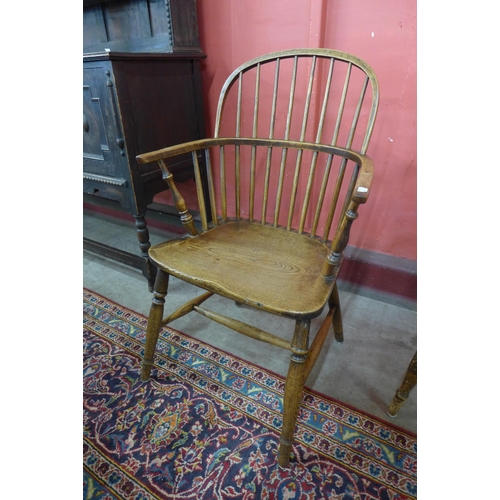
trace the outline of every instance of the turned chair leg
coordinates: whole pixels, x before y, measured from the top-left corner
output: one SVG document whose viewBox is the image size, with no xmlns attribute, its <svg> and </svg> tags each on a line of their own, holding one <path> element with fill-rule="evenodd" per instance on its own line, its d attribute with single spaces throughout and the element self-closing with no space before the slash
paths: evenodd
<svg viewBox="0 0 500 500">
<path fill-rule="evenodd" d="M 149 380 L 155 350 L 159 334 L 163 318 L 165 298 L 168 288 L 169 274 L 159 269 L 158 268 L 154 286 L 152 303 L 148 320 L 145 349 L 143 359 L 141 365 L 141 380 L 145 381 Z"/>
<path fill-rule="evenodd" d="M 338 289 L 336 282 L 331 295 L 329 299 L 329 304 L 330 308 L 335 307 L 335 310 L 332 321 L 335 338 L 337 342 L 341 343 L 344 341 L 343 332 L 342 316 L 341 311 Z"/>
<path fill-rule="evenodd" d="M 293 354 L 292 354 L 285 386 L 283 414 L 283 423 L 278 456 L 278 462 L 281 467 L 288 467 L 290 458 L 296 421 L 302 398 L 305 379 L 305 362 L 307 357 L 308 351 L 310 321 L 297 320 L 292 345 Z"/>
<path fill-rule="evenodd" d="M 409 365 L 407 370 L 403 381 L 401 385 L 396 392 L 392 402 L 387 411 L 387 414 L 392 417 L 396 417 L 402 405 L 406 400 L 409 396 L 411 389 L 416 385 L 417 381 L 417 353 L 415 353 Z"/>
</svg>

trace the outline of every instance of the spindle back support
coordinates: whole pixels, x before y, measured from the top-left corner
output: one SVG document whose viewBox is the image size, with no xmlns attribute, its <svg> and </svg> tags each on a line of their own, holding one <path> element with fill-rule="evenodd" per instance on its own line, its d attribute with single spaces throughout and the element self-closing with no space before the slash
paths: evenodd
<svg viewBox="0 0 500 500">
<path fill-rule="evenodd" d="M 219 139 L 219 145 L 205 148 L 203 153 L 207 167 L 210 202 L 210 206 L 205 205 L 202 190 L 197 191 L 203 231 L 211 226 L 234 220 L 246 220 L 258 224 L 266 224 L 291 230 L 327 241 L 331 239 L 332 229 L 337 227 L 340 215 L 344 212 L 353 194 L 359 170 L 359 158 L 348 150 L 311 143 L 278 140 L 241 138 L 224 141 Z M 201 169 L 197 151 L 192 153 L 197 178 L 201 179 Z"/>
<path fill-rule="evenodd" d="M 365 153 L 371 138 L 378 107 L 379 95 L 378 82 L 372 69 L 363 61 L 352 55 L 328 49 L 298 49 L 272 53 L 252 60 L 237 68 L 227 79 L 221 91 L 216 116 L 214 137 L 263 138 L 271 140 L 287 140 L 336 146 Z M 309 233 L 324 240 L 331 239 L 331 230 L 337 227 L 336 216 L 340 211 L 336 209 L 338 202 L 344 210 L 347 205 L 343 202 L 352 191 L 358 169 L 343 157 L 334 159 L 318 152 L 303 153 L 309 148 L 292 150 L 273 147 L 236 147 L 221 149 L 219 155 L 212 156 L 212 162 L 223 165 L 219 178 L 213 182 L 222 202 L 216 212 L 223 218 L 248 219 Z"/>
<path fill-rule="evenodd" d="M 191 153 L 194 165 L 202 230 L 234 220 L 245 220 L 257 224 L 265 224 L 296 231 L 324 241 L 333 240 L 332 230 L 336 228 L 350 201 L 364 203 L 369 193 L 366 188 L 358 189 L 359 172 L 363 173 L 363 185 L 370 185 L 373 167 L 369 158 L 354 151 L 329 145 L 272 139 L 236 138 L 216 138 L 196 141 L 177 147 L 170 147 L 140 156 L 141 162 L 157 161 L 167 182 L 172 177 L 168 169 L 169 159 L 180 154 Z M 201 187 L 204 176 L 208 180 L 209 204 L 205 203 L 205 197 Z M 172 185 L 172 193 L 175 197 L 176 187 Z M 299 182 L 301 175 L 305 183 Z M 186 208 L 179 206 L 182 213 Z"/>
<path fill-rule="evenodd" d="M 378 107 L 379 93 L 377 80 L 373 71 L 365 62 L 352 55 L 328 49 L 297 49 L 269 54 L 252 60 L 237 68 L 227 79 L 221 91 L 217 109 L 214 138 L 191 144 L 202 226 L 202 230 L 232 220 L 243 220 L 297 231 L 325 241 L 332 240 L 354 191 L 359 169 L 359 158 L 352 159 L 354 150 L 364 154 L 369 144 Z M 180 154 L 176 147 L 161 150 L 162 157 L 155 157 L 167 178 L 168 158 Z M 140 162 L 154 161 L 149 154 L 139 157 Z M 209 203 L 204 195 L 202 178 L 209 195 Z"/>
<path fill-rule="evenodd" d="M 377 79 L 372 69 L 361 59 L 346 53 L 329 49 L 297 49 L 273 53 L 253 59 L 237 68 L 227 79 L 221 91 L 216 116 L 215 137 L 245 137 L 293 140 L 327 144 L 353 149 L 365 153 L 371 138 L 379 101 L 379 92 Z"/>
</svg>

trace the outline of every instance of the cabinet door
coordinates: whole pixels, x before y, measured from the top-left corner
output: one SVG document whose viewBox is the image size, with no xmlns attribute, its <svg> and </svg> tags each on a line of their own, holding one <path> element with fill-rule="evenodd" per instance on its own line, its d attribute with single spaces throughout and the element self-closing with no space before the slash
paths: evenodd
<svg viewBox="0 0 500 500">
<path fill-rule="evenodd" d="M 109 61 L 83 63 L 83 163 L 84 173 L 95 174 L 105 182 L 120 185 L 125 185 L 127 181 L 127 164 L 124 139 L 116 102 L 116 93 L 113 80 L 112 67 Z"/>
</svg>

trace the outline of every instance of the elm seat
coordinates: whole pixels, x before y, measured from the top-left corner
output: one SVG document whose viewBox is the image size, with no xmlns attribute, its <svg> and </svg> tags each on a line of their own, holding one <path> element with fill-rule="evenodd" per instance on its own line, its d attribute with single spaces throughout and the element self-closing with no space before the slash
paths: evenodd
<svg viewBox="0 0 500 500">
<path fill-rule="evenodd" d="M 195 238 L 183 237 L 161 243 L 150 248 L 149 255 L 152 262 L 159 268 L 174 276 L 212 292 L 263 310 L 290 318 L 302 317 L 311 318 L 318 316 L 322 311 L 332 290 L 333 284 L 324 279 L 321 272 L 329 250 L 326 244 L 303 235 L 286 231 L 280 228 L 251 224 L 247 222 L 231 222 L 211 229 Z M 266 289 L 262 288 L 262 279 L 266 280 Z"/>
<path fill-rule="evenodd" d="M 283 421 L 277 457 L 279 466 L 287 467 L 291 459 L 295 426 L 305 382 L 318 357 L 331 326 L 338 343 L 343 341 L 342 317 L 336 280 L 353 221 L 358 217 L 358 207 L 367 201 L 371 188 L 373 165 L 366 152 L 372 133 L 379 102 L 378 83 L 372 69 L 356 56 L 329 49 L 294 49 L 261 56 L 242 65 L 229 76 L 221 91 L 216 116 L 214 137 L 177 145 L 138 155 L 139 165 L 157 161 L 188 235 L 150 247 L 149 256 L 157 271 L 142 363 L 141 380 L 150 378 L 160 328 L 193 311 L 249 337 L 291 351 L 283 401 Z M 294 320 L 294 332 L 287 339 L 208 309 L 204 304 L 213 294 Z M 170 168 L 190 156 L 193 164 L 200 218 L 196 224 L 173 178 Z M 170 274 L 197 286 L 205 291 L 165 317 L 163 313 Z M 319 315 L 326 306 L 327 313 L 311 345 L 309 339 L 311 319 Z M 255 343 L 256 359 L 262 344 Z"/>
</svg>

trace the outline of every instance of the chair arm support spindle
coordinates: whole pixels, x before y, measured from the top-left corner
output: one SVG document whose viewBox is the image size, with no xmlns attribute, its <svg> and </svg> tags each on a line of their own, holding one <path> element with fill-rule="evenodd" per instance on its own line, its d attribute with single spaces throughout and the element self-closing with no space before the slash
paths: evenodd
<svg viewBox="0 0 500 500">
<path fill-rule="evenodd" d="M 184 199 L 177 188 L 174 181 L 172 173 L 168 169 L 164 161 L 161 158 L 158 162 L 161 169 L 163 178 L 167 183 L 171 192 L 174 204 L 180 215 L 180 219 L 183 225 L 184 225 L 191 236 L 197 236 L 198 233 L 194 224 L 194 220 L 188 209 Z"/>
<path fill-rule="evenodd" d="M 347 245 L 349 239 L 350 231 L 353 222 L 358 216 L 357 211 L 359 203 L 351 201 L 347 210 L 342 219 L 333 241 L 332 242 L 332 252 L 329 254 L 323 267 L 323 277 L 331 277 L 335 272 L 339 270 L 342 262 L 343 252 Z"/>
<path fill-rule="evenodd" d="M 368 156 L 364 155 L 361 162 L 357 164 L 361 167 L 360 168 L 356 182 L 354 186 L 348 206 L 346 211 L 342 218 L 331 245 L 332 251 L 328 256 L 323 267 L 323 276 L 328 280 L 338 273 L 343 257 L 343 252 L 348 243 L 351 227 L 353 222 L 358 216 L 357 210 L 360 204 L 366 203 L 370 192 L 373 175 L 373 162 Z"/>
</svg>

